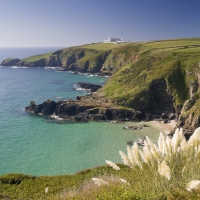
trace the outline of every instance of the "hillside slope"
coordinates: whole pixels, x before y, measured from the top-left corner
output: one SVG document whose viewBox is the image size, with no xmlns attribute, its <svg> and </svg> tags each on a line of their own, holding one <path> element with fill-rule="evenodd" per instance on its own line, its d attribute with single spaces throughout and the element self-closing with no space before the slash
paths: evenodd
<svg viewBox="0 0 200 200">
<path fill-rule="evenodd" d="M 37 66 L 60 66 L 64 70 L 68 70 L 95 73 L 99 72 L 112 74 L 107 83 L 103 88 L 98 91 L 95 95 L 106 99 L 111 103 L 121 107 L 138 110 L 147 113 L 159 114 L 166 113 L 166 114 L 175 113 L 177 117 L 181 116 L 177 126 L 184 126 L 184 128 L 197 128 L 200 124 L 200 111 L 199 107 L 200 101 L 199 89 L 200 83 L 200 38 L 193 38 L 191 39 L 182 39 L 144 42 L 137 43 L 107 44 L 102 43 L 85 45 L 67 48 L 45 54 L 33 56 L 20 60 L 8 59 L 2 62 L 2 65 L 12 65 L 36 67 Z"/>
<path fill-rule="evenodd" d="M 103 87 L 102 94 L 119 105 L 130 107 L 138 110 L 142 110 L 146 112 L 162 113 L 163 112 L 168 113 L 175 112 L 177 116 L 181 114 L 180 120 L 177 126 L 184 126 L 184 128 L 195 128 L 200 125 L 199 110 L 199 105 L 200 63 L 200 39 L 178 39 L 180 40 L 157 41 L 132 45 L 132 47 L 123 57 L 127 56 L 126 63 L 114 73 L 107 84 Z M 130 54 L 131 49 L 133 53 Z"/>
</svg>

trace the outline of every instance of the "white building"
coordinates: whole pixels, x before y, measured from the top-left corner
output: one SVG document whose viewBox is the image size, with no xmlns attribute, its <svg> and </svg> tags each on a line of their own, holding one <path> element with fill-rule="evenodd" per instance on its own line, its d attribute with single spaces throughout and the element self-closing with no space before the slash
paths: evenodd
<svg viewBox="0 0 200 200">
<path fill-rule="evenodd" d="M 108 37 L 109 38 L 105 40 L 104 43 L 116 43 L 114 44 L 125 42 L 124 39 L 124 38 L 119 39 L 121 38 L 112 38 L 111 35 Z"/>
</svg>

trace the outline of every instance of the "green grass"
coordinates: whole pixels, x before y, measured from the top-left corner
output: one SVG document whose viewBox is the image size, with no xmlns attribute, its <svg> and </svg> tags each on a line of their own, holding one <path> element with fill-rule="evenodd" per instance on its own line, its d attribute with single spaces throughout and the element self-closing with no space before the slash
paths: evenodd
<svg viewBox="0 0 200 200">
<path fill-rule="evenodd" d="M 180 182 L 179 187 L 174 184 L 167 186 L 166 185 L 164 191 L 162 186 L 168 184 L 168 182 L 164 177 L 157 177 L 158 185 L 155 185 L 155 176 L 154 172 L 144 165 L 143 172 L 138 167 L 134 170 L 127 167 L 123 167 L 123 165 L 118 165 L 121 167 L 121 171 L 116 171 L 109 167 L 100 167 L 83 171 L 77 174 L 72 175 L 50 176 L 44 176 L 33 178 L 25 178 L 18 184 L 5 183 L 5 182 L 0 183 L 0 195 L 9 196 L 14 200 L 17 199 L 22 199 L 27 200 L 34 199 L 41 200 L 39 199 L 56 200 L 63 199 L 86 200 L 100 199 L 103 200 L 126 200 L 135 199 L 146 200 L 163 200 L 188 199 L 194 200 L 200 198 L 200 192 L 189 193 L 185 188 L 187 182 Z M 94 183 L 90 179 L 94 177 L 101 178 L 109 182 L 109 185 L 99 187 L 94 185 Z M 130 185 L 122 184 L 119 180 L 121 177 L 131 184 Z M 6 175 L 8 180 L 9 180 L 15 176 L 18 178 L 19 175 Z M 45 193 L 45 188 L 49 187 L 48 193 Z M 0 177 L 0 180 L 5 179 L 5 175 Z"/>
<path fill-rule="evenodd" d="M 111 43 L 98 43 L 86 45 L 83 47 L 87 49 L 102 50 L 109 50 L 117 48 L 131 43 L 127 42 L 126 42 L 124 43 L 115 44 Z"/>
<path fill-rule="evenodd" d="M 33 176 L 18 174 L 12 174 L 4 175 L 0 176 L 0 195 L 8 196 L 12 198 L 13 199 L 28 199 L 26 200 L 35 199 L 59 199 L 60 194 L 64 191 L 72 190 L 73 188 L 77 188 L 83 184 L 85 182 L 91 180 L 92 177 L 97 176 L 114 174 L 112 169 L 109 167 L 97 167 L 97 168 L 85 170 L 73 175 L 48 176 L 35 177 Z M 49 191 L 46 195 L 45 193 L 45 188 L 49 186 Z"/>
<path fill-rule="evenodd" d="M 156 41 L 148 42 L 144 44 L 151 48 L 161 49 L 177 47 L 191 46 L 196 45 L 200 45 L 200 38 L 195 38 L 191 39 L 178 39 L 170 40 Z"/>
<path fill-rule="evenodd" d="M 22 61 L 27 62 L 32 62 L 37 61 L 42 59 L 46 59 L 50 57 L 52 54 L 52 52 L 44 54 L 43 54 L 31 56 L 26 58 L 22 59 Z"/>
<path fill-rule="evenodd" d="M 199 71 L 200 53 L 200 39 L 184 39 L 152 42 L 128 45 L 128 46 L 121 47 L 122 51 L 120 51 L 120 48 L 112 51 L 105 63 L 111 65 L 112 63 L 116 66 L 118 65 L 116 73 L 110 79 L 108 84 L 104 86 L 103 91 L 107 98 L 114 99 L 120 104 L 126 100 L 131 107 L 135 106 L 139 103 L 147 103 L 149 99 L 147 93 L 151 82 L 156 79 L 165 79 L 168 85 L 170 93 L 174 96 L 176 105 L 182 105 L 189 97 L 189 85 L 191 81 L 196 81 L 195 74 Z M 128 64 L 132 55 L 138 55 L 138 60 Z M 189 69 L 194 75 L 189 77 L 185 72 Z M 121 59 L 125 62 L 121 67 L 117 63 Z M 112 59 L 116 57 L 118 59 Z"/>
</svg>

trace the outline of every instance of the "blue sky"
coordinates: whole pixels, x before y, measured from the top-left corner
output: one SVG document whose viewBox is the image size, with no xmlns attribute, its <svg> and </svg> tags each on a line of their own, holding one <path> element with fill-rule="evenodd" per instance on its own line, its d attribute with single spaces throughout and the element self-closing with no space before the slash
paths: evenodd
<svg viewBox="0 0 200 200">
<path fill-rule="evenodd" d="M 0 0 L 0 47 L 54 47 L 65 47 L 103 41 L 110 35 L 114 37 L 119 37 L 123 36 L 126 41 L 144 41 L 160 39 L 183 38 L 200 37 L 200 0 Z"/>
</svg>

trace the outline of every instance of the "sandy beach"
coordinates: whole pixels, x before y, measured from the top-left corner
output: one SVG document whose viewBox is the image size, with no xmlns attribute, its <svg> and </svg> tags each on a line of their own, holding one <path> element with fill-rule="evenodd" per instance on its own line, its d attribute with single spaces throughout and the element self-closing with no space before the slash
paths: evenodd
<svg viewBox="0 0 200 200">
<path fill-rule="evenodd" d="M 175 120 L 171 120 L 171 122 L 170 123 L 166 123 L 164 124 L 163 122 L 155 121 L 150 121 L 149 123 L 156 128 L 158 128 L 161 132 L 166 133 L 170 132 L 175 128 L 176 124 Z"/>
</svg>

